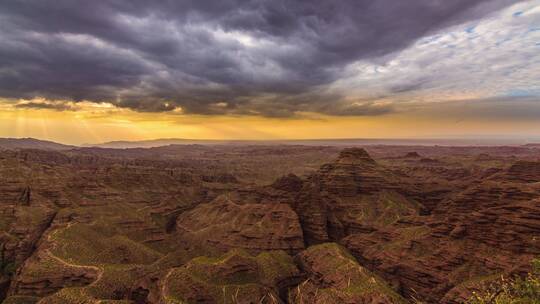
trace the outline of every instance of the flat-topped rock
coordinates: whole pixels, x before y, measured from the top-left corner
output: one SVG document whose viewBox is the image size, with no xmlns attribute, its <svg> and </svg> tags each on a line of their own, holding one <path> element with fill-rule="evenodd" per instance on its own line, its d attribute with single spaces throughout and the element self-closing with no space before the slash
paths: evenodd
<svg viewBox="0 0 540 304">
<path fill-rule="evenodd" d="M 340 153 L 338 157 L 337 162 L 364 162 L 374 164 L 375 162 L 366 150 L 362 148 L 344 148 Z"/>
<path fill-rule="evenodd" d="M 406 153 L 404 157 L 407 158 L 420 158 L 421 156 L 418 152 L 414 151 L 412 152 L 410 152 Z"/>
</svg>

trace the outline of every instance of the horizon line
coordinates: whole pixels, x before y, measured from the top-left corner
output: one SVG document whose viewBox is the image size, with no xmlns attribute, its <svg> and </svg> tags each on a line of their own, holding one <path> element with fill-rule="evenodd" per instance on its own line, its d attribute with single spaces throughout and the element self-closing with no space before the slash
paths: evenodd
<svg viewBox="0 0 540 304">
<path fill-rule="evenodd" d="M 360 141 L 376 143 L 378 141 L 397 142 L 409 142 L 409 144 L 430 143 L 433 145 L 446 145 L 441 142 L 446 142 L 458 145 L 469 144 L 478 144 L 483 143 L 482 145 L 492 146 L 504 144 L 523 145 L 540 143 L 540 136 L 535 138 L 524 138 L 486 136 L 468 137 L 446 137 L 402 138 L 349 138 L 342 138 L 338 137 L 332 138 L 299 138 L 293 139 L 289 138 L 285 139 L 215 139 L 173 138 L 160 138 L 133 140 L 125 139 L 114 140 L 102 142 L 74 144 L 52 139 L 47 139 L 36 137 L 0 137 L 0 140 L 34 140 L 53 143 L 63 145 L 83 148 L 88 147 L 97 147 L 105 145 L 124 144 L 139 144 L 163 141 L 208 142 L 235 143 L 257 143 L 304 142 L 322 142 L 326 141 L 333 142 Z M 162 145 L 174 145 L 174 143 Z"/>
</svg>

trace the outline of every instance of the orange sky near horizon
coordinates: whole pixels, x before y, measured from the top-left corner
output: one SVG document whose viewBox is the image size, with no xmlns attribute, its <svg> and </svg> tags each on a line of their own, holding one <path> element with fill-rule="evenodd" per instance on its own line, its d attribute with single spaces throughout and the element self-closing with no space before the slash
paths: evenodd
<svg viewBox="0 0 540 304">
<path fill-rule="evenodd" d="M 532 119 L 502 119 L 490 117 L 479 117 L 472 114 L 468 116 L 458 111 L 460 107 L 434 106 L 426 109 L 402 111 L 378 116 L 326 116 L 310 113 L 304 113 L 292 118 L 269 118 L 254 116 L 219 116 L 187 115 L 172 112 L 156 113 L 144 113 L 118 108 L 108 104 L 80 103 L 77 110 L 23 109 L 5 105 L 0 108 L 0 137 L 30 137 L 70 144 L 99 143 L 117 140 L 145 140 L 162 138 L 263 140 L 292 139 L 368 138 L 471 138 L 494 137 L 534 139 L 540 129 L 540 121 Z"/>
</svg>

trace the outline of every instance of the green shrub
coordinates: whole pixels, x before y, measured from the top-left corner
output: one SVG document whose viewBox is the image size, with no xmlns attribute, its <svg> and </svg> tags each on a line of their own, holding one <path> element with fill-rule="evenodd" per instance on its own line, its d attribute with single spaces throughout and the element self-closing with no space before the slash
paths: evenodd
<svg viewBox="0 0 540 304">
<path fill-rule="evenodd" d="M 471 299 L 466 303 L 471 304 L 525 304 L 540 303 L 540 259 L 533 260 L 532 271 L 524 278 L 520 278 L 508 279 L 501 277 L 501 280 L 487 287 L 480 292 L 474 293 Z"/>
</svg>

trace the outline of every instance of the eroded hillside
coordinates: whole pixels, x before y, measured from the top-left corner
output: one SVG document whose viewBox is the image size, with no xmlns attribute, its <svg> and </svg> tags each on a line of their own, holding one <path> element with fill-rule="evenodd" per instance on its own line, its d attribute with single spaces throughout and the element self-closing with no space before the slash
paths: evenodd
<svg viewBox="0 0 540 304">
<path fill-rule="evenodd" d="M 359 148 L 288 146 L 201 146 L 196 145 L 123 150 L 90 148 L 61 151 L 27 150 L 2 150 L 0 156 L 0 298 L 8 303 L 407 303 L 415 299 L 430 303 L 460 303 L 479 287 L 503 274 L 525 274 L 529 269 L 531 259 L 540 254 L 540 149 L 533 147 L 433 147 L 371 146 L 366 150 Z"/>
</svg>

